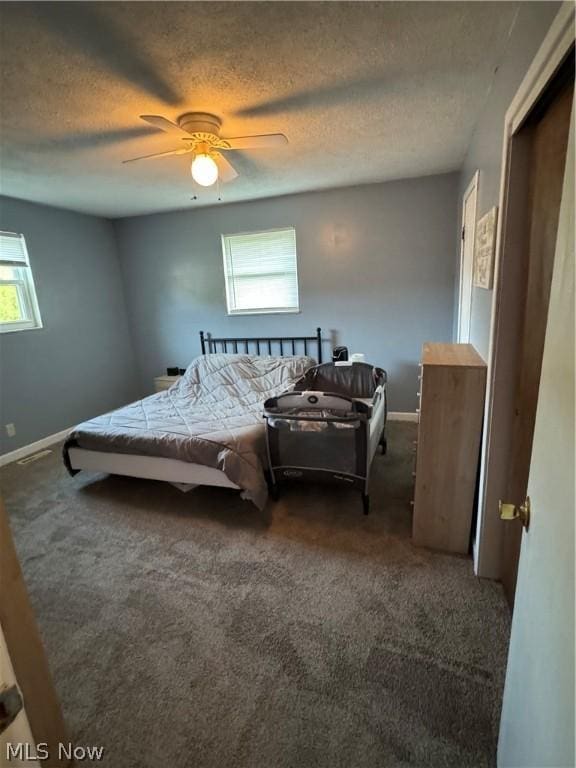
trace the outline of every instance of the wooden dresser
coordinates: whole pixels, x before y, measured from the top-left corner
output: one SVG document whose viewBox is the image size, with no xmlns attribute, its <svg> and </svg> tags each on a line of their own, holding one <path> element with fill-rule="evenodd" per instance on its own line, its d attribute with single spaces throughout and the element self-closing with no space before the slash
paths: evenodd
<svg viewBox="0 0 576 768">
<path fill-rule="evenodd" d="M 420 378 L 418 438 L 416 448 L 415 490 L 413 516 L 413 538 L 415 544 L 451 552 L 468 553 L 480 449 L 486 379 L 486 365 L 471 344 L 424 343 L 423 347 Z"/>
</svg>

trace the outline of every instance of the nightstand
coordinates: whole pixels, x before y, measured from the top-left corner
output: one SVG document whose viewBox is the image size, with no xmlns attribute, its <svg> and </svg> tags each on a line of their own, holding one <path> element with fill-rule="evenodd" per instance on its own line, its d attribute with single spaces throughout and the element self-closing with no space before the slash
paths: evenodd
<svg viewBox="0 0 576 768">
<path fill-rule="evenodd" d="M 154 383 L 155 391 L 158 392 L 166 390 L 170 387 L 182 377 L 180 376 L 176 376 L 162 375 L 154 378 Z"/>
</svg>

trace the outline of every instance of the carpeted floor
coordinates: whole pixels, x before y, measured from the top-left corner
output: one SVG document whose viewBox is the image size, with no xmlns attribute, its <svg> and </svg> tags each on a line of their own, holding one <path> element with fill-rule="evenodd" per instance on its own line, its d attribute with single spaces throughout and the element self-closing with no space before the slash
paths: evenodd
<svg viewBox="0 0 576 768">
<path fill-rule="evenodd" d="M 411 454 L 414 424 L 390 423 L 388 456 L 375 458 L 371 516 L 363 517 L 358 495 L 331 488 L 295 488 L 261 513 L 228 489 L 200 488 L 185 494 L 166 484 L 132 479 L 81 474 L 71 480 L 61 465 L 58 451 L 25 467 L 13 463 L 0 471 L 0 480 L 21 561 L 74 743 L 104 745 L 103 767 L 113 768 L 387 768 L 399 766 L 493 766 L 509 628 L 509 616 L 499 585 L 473 577 L 470 560 L 416 549 L 410 543 Z"/>
</svg>

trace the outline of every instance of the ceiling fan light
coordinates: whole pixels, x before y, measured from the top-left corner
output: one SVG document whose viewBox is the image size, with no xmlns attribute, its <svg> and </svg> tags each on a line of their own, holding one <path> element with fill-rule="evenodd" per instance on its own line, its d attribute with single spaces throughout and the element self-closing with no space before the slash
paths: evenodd
<svg viewBox="0 0 576 768">
<path fill-rule="evenodd" d="M 209 154 L 204 153 L 200 153 L 195 156 L 191 166 L 191 171 L 192 177 L 199 185 L 207 187 L 212 185 L 218 180 L 218 167 L 214 160 Z"/>
</svg>

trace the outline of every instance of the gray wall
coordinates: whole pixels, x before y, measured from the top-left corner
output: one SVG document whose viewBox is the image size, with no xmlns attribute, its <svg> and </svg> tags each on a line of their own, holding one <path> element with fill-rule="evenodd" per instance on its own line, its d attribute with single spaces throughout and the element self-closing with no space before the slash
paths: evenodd
<svg viewBox="0 0 576 768">
<path fill-rule="evenodd" d="M 461 171 L 460 180 L 458 227 L 459 232 L 461 213 L 461 198 L 475 171 L 480 170 L 478 201 L 478 219 L 499 201 L 499 194 L 504 120 L 506 112 L 543 39 L 560 6 L 557 2 L 522 2 L 503 59 L 495 75 L 491 89 L 477 124 Z M 471 342 L 484 358 L 488 359 L 490 324 L 493 291 L 473 287 L 471 322 Z"/>
<path fill-rule="evenodd" d="M 136 395 L 136 378 L 113 228 L 109 221 L 3 197 L 0 201 L 0 229 L 22 232 L 26 239 L 44 327 L 42 329 L 0 334 L 0 453 L 8 452 L 129 401 Z M 5 423 L 15 423 L 17 433 L 13 439 L 6 436 Z"/>
<path fill-rule="evenodd" d="M 312 334 L 319 325 L 328 339 L 366 353 L 367 359 L 385 367 L 389 373 L 390 410 L 414 410 L 416 405 L 417 365 L 423 340 L 451 340 L 453 318 L 455 261 L 454 256 L 458 176 L 450 174 L 194 210 L 115 220 L 131 326 L 140 370 L 142 392 L 151 392 L 153 378 L 170 365 L 184 366 L 199 353 L 198 330 L 203 329 L 217 335 Z M 227 317 L 220 234 L 288 226 L 296 227 L 301 314 Z"/>
</svg>

